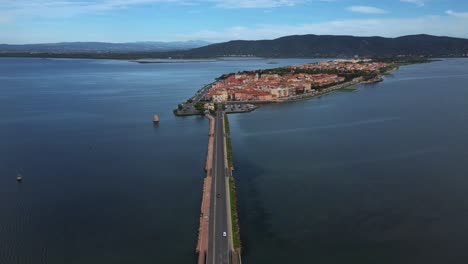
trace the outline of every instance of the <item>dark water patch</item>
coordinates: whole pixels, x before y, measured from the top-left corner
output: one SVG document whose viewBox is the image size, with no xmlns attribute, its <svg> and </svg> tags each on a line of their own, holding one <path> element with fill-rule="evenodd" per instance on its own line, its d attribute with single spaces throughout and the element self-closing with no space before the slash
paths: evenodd
<svg viewBox="0 0 468 264">
<path fill-rule="evenodd" d="M 266 240 L 270 240 L 275 239 L 275 235 L 272 232 L 269 226 L 269 220 L 270 216 L 263 206 L 263 203 L 258 192 L 258 183 L 255 178 L 262 174 L 262 170 L 247 160 L 241 158 L 236 161 L 236 171 L 233 173 L 236 181 L 236 190 L 238 202 L 238 213 L 240 221 L 245 221 L 245 223 L 249 223 L 245 230 L 243 228 L 241 231 L 242 251 L 244 255 L 256 254 L 252 251 L 251 253 L 249 244 L 254 241 L 249 241 L 249 237 L 247 234 L 244 238 L 243 233 L 249 233 L 253 231 L 262 233 Z M 253 204 L 254 210 L 250 209 Z M 243 199 L 239 199 L 239 197 L 243 197 Z"/>
</svg>

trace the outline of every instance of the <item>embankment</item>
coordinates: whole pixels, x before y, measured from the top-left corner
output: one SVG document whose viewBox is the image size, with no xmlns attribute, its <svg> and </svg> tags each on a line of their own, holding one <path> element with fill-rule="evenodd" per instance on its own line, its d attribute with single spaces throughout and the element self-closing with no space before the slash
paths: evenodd
<svg viewBox="0 0 468 264">
<path fill-rule="evenodd" d="M 209 136 L 205 169 L 206 171 L 206 176 L 204 180 L 202 197 L 200 218 L 198 234 L 198 240 L 196 248 L 196 252 L 198 255 L 198 264 L 204 264 L 207 251 L 208 247 L 209 227 L 209 214 L 211 190 L 213 159 L 214 135 L 214 123 L 215 121 L 213 117 L 209 115 L 207 115 L 210 122 L 209 129 Z"/>
</svg>

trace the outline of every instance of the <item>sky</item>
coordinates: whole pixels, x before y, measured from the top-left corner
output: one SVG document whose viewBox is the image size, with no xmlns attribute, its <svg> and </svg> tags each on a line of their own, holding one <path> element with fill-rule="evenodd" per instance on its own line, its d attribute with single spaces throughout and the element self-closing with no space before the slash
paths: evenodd
<svg viewBox="0 0 468 264">
<path fill-rule="evenodd" d="M 211 42 L 219 42 L 237 39 L 255 40 L 260 39 L 272 39 L 288 35 L 304 34 L 374 36 L 394 37 L 412 34 L 429 34 L 468 38 L 468 0 L 273 0 L 100 0 L 0 0 L 0 43 L 11 44 L 19 44 L 84 41 L 119 42 L 152 41 L 172 41 L 203 40 Z"/>
</svg>

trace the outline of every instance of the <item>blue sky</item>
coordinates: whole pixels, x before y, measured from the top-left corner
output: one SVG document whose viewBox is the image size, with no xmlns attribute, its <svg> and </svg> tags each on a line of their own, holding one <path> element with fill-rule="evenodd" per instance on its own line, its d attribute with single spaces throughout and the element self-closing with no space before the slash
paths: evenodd
<svg viewBox="0 0 468 264">
<path fill-rule="evenodd" d="M 421 33 L 468 38 L 468 0 L 286 0 L 137 0 L 0 0 L 0 43 L 16 44 L 73 41 L 97 41 L 114 42 L 202 40 L 217 42 L 235 39 L 270 39 L 293 34 L 325 34 L 336 35 L 381 36 L 391 37 Z"/>
</svg>

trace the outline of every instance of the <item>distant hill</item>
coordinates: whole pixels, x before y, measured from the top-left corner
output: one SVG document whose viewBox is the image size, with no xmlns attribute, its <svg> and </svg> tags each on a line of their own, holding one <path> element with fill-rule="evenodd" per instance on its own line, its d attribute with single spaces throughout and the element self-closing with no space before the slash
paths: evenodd
<svg viewBox="0 0 468 264">
<path fill-rule="evenodd" d="M 427 35 L 412 35 L 393 38 L 373 37 L 336 36 L 326 35 L 293 35 L 271 40 L 266 40 L 248 41 L 238 40 L 215 44 L 193 49 L 187 51 L 170 53 L 175 57 L 211 57 L 240 55 L 244 56 L 273 57 L 350 57 L 355 55 L 364 56 L 396 56 L 401 55 L 414 56 L 418 56 L 422 55 L 435 57 L 440 56 L 461 56 L 468 54 L 468 39 L 446 37 L 442 37 Z"/>
<path fill-rule="evenodd" d="M 162 52 L 178 50 L 184 50 L 201 47 L 212 43 L 201 41 L 186 41 L 184 42 L 142 42 L 120 43 L 90 42 L 69 42 L 57 43 L 35 44 L 14 45 L 0 44 L 0 53 L 51 53 L 55 54 L 68 53 L 122 53 L 145 52 Z"/>
<path fill-rule="evenodd" d="M 13 45 L 0 45 L 0 57 L 60 57 L 83 58 L 122 59 L 160 58 L 179 58 L 183 59 L 198 58 L 209 58 L 229 56 L 245 56 L 291 58 L 298 57 L 311 58 L 316 57 L 329 58 L 352 57 L 356 55 L 363 57 L 393 57 L 401 55 L 406 56 L 451 57 L 468 56 L 468 39 L 423 35 L 412 35 L 393 38 L 373 37 L 337 36 L 329 35 L 296 35 L 278 38 L 273 40 L 256 40 L 252 41 L 238 40 L 208 45 L 209 43 L 201 41 L 173 42 L 144 42 L 122 43 L 78 42 L 47 44 Z"/>
</svg>

